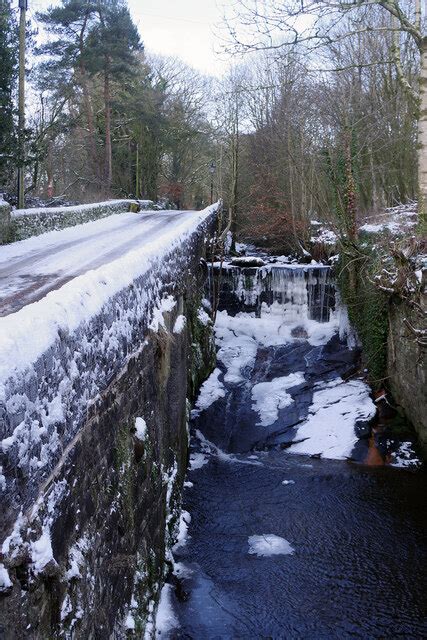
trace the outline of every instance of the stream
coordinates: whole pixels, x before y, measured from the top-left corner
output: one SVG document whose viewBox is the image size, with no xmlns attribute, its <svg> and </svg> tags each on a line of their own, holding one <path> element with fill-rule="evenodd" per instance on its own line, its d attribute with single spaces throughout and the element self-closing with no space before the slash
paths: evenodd
<svg viewBox="0 0 427 640">
<path fill-rule="evenodd" d="M 356 340 L 327 268 L 286 264 L 279 262 L 258 267 L 223 265 L 220 303 L 215 328 L 218 357 L 217 367 L 202 387 L 192 415 L 190 469 L 186 481 L 178 542 L 172 550 L 174 571 L 162 591 L 156 631 L 160 637 L 205 639 L 224 638 L 427 638 L 426 608 L 427 565 L 425 485 L 426 475 L 410 440 L 398 441 L 385 430 L 371 431 L 377 408 L 359 367 L 360 355 Z"/>
</svg>

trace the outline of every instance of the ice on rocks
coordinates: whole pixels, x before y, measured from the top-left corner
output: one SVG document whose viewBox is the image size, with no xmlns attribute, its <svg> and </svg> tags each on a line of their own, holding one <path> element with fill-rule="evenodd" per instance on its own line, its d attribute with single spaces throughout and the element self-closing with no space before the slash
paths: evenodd
<svg viewBox="0 0 427 640">
<path fill-rule="evenodd" d="M 293 373 L 287 376 L 275 378 L 271 381 L 259 383 L 253 386 L 252 391 L 253 409 L 258 412 L 260 419 L 259 425 L 264 426 L 268 426 L 274 424 L 277 420 L 279 416 L 279 410 L 283 409 L 293 403 L 292 396 L 286 391 L 305 382 L 304 373 L 297 373 Z"/>
<path fill-rule="evenodd" d="M 0 563 L 0 594 L 3 592 L 8 590 L 13 586 L 9 576 L 9 574 L 4 564 Z"/>
<path fill-rule="evenodd" d="M 135 436 L 139 441 L 143 442 L 145 439 L 147 432 L 147 425 L 145 420 L 141 417 L 137 417 L 135 420 Z"/>
<path fill-rule="evenodd" d="M 182 510 L 180 516 L 177 538 L 176 542 L 172 549 L 174 552 L 181 548 L 187 544 L 188 536 L 188 531 L 189 525 L 191 521 L 191 516 L 188 511 Z"/>
<path fill-rule="evenodd" d="M 167 583 L 163 587 L 161 593 L 155 621 L 155 637 L 166 638 L 171 631 L 179 626 L 178 620 L 173 609 L 172 601 L 173 586 Z"/>
<path fill-rule="evenodd" d="M 39 539 L 31 543 L 31 556 L 33 565 L 33 569 L 35 574 L 42 572 L 46 565 L 54 559 L 53 554 L 50 532 L 48 528 L 45 528 L 42 533 Z"/>
<path fill-rule="evenodd" d="M 394 452 L 392 454 L 391 466 L 398 468 L 419 468 L 422 464 L 415 451 L 411 442 L 402 442 L 397 450 Z"/>
<path fill-rule="evenodd" d="M 181 334 L 183 331 L 186 325 L 186 317 L 183 315 L 179 315 L 176 320 L 174 324 L 173 331 L 174 334 Z"/>
<path fill-rule="evenodd" d="M 218 379 L 222 372 L 219 368 L 215 368 L 214 370 L 205 382 L 201 386 L 198 398 L 195 406 L 197 411 L 201 411 L 208 408 L 210 406 L 218 399 L 225 396 L 225 389 L 223 383 Z"/>
<path fill-rule="evenodd" d="M 299 427 L 294 438 L 297 442 L 290 447 L 289 452 L 312 455 L 320 454 L 323 458 L 344 459 L 350 456 L 357 439 L 355 428 L 357 421 L 368 421 L 374 417 L 376 412 L 376 407 L 370 396 L 370 390 L 367 384 L 361 380 L 352 380 L 345 383 L 340 377 L 322 387 L 317 389 L 314 393 L 307 420 Z"/>
</svg>

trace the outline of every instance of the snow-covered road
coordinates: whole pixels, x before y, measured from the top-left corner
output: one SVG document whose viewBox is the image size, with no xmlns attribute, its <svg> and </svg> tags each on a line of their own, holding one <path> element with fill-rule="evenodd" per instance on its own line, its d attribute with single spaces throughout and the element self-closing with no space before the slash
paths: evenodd
<svg viewBox="0 0 427 640">
<path fill-rule="evenodd" d="M 51 232 L 19 242 L 0 247 L 0 316 L 5 316 L 17 311 L 25 306 L 42 298 L 51 290 L 58 289 L 64 284 L 79 275 L 113 261 L 123 256 L 127 253 L 148 243 L 160 239 L 166 228 L 171 231 L 173 227 L 179 227 L 187 219 L 195 216 L 196 211 L 164 211 L 166 212 L 124 213 L 62 230 Z"/>
</svg>

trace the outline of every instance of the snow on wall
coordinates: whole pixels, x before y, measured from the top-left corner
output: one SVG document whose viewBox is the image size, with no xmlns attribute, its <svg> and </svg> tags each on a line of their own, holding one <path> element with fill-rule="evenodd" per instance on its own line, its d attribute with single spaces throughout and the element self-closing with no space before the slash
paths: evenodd
<svg viewBox="0 0 427 640">
<path fill-rule="evenodd" d="M 41 208 L 14 210 L 11 214 L 11 232 L 13 240 L 22 240 L 32 236 L 36 236 L 49 231 L 60 230 L 68 227 L 106 217 L 113 214 L 128 212 L 132 204 L 136 205 L 138 203 L 133 200 L 110 200 L 112 201 L 67 207 Z"/>
<path fill-rule="evenodd" d="M 0 319 L 0 455 L 4 478 L 0 486 L 2 490 L 2 508 L 16 516 L 18 507 L 28 508 L 37 496 L 41 484 L 45 481 L 77 434 L 89 407 L 123 367 L 129 355 L 144 344 L 145 335 L 157 308 L 163 308 L 162 301 L 171 295 L 188 267 L 188 257 L 205 234 L 217 211 L 215 205 L 184 220 L 181 225 L 165 232 L 160 241 L 145 244 L 112 263 L 84 274 L 16 313 Z"/>
</svg>

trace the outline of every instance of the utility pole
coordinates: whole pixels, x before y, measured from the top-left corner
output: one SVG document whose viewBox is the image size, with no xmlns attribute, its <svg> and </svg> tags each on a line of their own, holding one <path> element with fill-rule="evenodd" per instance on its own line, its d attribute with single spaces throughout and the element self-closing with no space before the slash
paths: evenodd
<svg viewBox="0 0 427 640">
<path fill-rule="evenodd" d="M 28 8 L 28 0 L 19 0 L 20 17 L 19 32 L 19 86 L 18 109 L 18 208 L 21 209 L 25 207 L 25 63 L 26 17 L 26 12 Z"/>
</svg>

